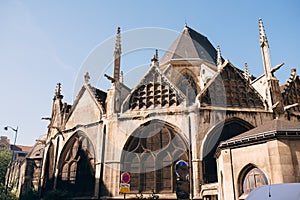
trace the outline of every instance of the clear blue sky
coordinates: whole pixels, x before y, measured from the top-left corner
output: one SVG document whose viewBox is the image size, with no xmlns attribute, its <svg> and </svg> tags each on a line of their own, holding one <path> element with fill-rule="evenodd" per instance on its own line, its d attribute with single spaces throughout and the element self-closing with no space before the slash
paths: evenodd
<svg viewBox="0 0 300 200">
<path fill-rule="evenodd" d="M 50 116 L 54 91 L 57 82 L 62 82 L 62 92 L 67 102 L 72 104 L 74 84 L 83 62 L 95 47 L 108 38 L 115 35 L 118 26 L 127 31 L 135 28 L 152 27 L 158 27 L 179 31 L 183 29 L 185 19 L 189 26 L 206 36 L 214 46 L 220 45 L 223 57 L 229 59 L 236 67 L 243 68 L 245 62 L 248 63 L 251 73 L 257 76 L 263 73 L 259 44 L 258 17 L 263 19 L 270 46 L 271 58 L 273 66 L 285 61 L 285 65 L 276 74 L 282 83 L 289 78 L 291 67 L 296 67 L 300 74 L 300 65 L 299 52 L 300 42 L 299 38 L 300 32 L 300 4 L 298 0 L 290 1 L 253 0 L 245 1 L 178 1 L 170 0 L 160 1 L 156 0 L 146 1 L 131 0 L 130 1 L 35 1 L 1 0 L 0 5 L 0 68 L 1 80 L 0 89 L 1 93 L 0 106 L 0 135 L 6 135 L 13 139 L 13 132 L 5 132 L 2 127 L 9 125 L 14 127 L 19 126 L 18 144 L 33 145 L 37 136 L 47 133 L 48 121 L 42 121 L 41 117 Z M 137 55 L 136 59 L 143 64 L 149 62 L 150 56 L 144 57 Z M 121 63 L 130 69 L 132 61 L 128 59 Z M 130 58 L 135 59 L 134 53 Z"/>
</svg>

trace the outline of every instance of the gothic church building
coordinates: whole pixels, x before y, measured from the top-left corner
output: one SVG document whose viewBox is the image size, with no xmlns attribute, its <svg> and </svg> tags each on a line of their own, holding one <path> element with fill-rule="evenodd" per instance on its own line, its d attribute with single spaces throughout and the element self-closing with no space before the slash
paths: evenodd
<svg viewBox="0 0 300 200">
<path fill-rule="evenodd" d="M 120 78 L 121 64 L 121 31 L 117 31 L 114 55 L 114 71 L 112 77 L 107 76 L 112 86 L 106 91 L 99 89 L 89 83 L 89 73 L 85 77 L 85 82 L 71 106 L 64 102 L 60 84 L 58 84 L 54 95 L 52 113 L 45 145 L 39 182 L 40 195 L 43 196 L 54 189 L 68 191 L 72 199 L 123 199 L 123 195 L 120 191 L 121 174 L 127 171 L 130 175 L 130 191 L 125 198 L 134 198 L 141 193 L 146 197 L 154 193 L 161 199 L 177 199 L 178 180 L 177 161 L 186 161 L 188 168 L 184 175 L 189 184 L 188 192 L 189 198 L 209 200 L 232 200 L 245 199 L 250 192 L 258 186 L 270 184 L 300 182 L 300 176 L 300 105 L 300 80 L 294 68 L 291 72 L 291 76 L 286 83 L 280 84 L 274 73 L 284 64 L 273 67 L 270 60 L 269 45 L 261 18 L 259 24 L 259 41 L 265 73 L 257 77 L 251 75 L 247 66 L 242 70 L 233 65 L 229 60 L 223 58 L 219 47 L 215 48 L 206 37 L 186 25 L 180 34 L 160 60 L 156 51 L 153 57 L 148 71 L 134 88 L 127 87 Z"/>
</svg>

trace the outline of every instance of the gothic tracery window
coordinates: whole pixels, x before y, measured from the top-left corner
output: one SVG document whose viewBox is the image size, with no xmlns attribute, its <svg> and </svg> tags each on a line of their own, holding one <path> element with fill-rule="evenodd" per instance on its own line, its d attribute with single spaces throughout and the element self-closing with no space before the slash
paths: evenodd
<svg viewBox="0 0 300 200">
<path fill-rule="evenodd" d="M 243 180 L 243 184 L 242 189 L 243 187 L 243 193 L 245 194 L 249 193 L 256 188 L 263 185 L 267 185 L 268 183 L 267 179 L 265 175 L 261 170 L 257 168 L 253 168 L 246 174 Z"/>
<path fill-rule="evenodd" d="M 126 171 L 131 174 L 131 180 L 130 185 L 132 193 L 144 192 L 174 192 L 175 187 L 174 168 L 174 163 L 180 159 L 187 160 L 188 158 L 188 151 L 185 143 L 179 135 L 170 127 L 161 123 L 151 123 L 146 126 L 138 128 L 129 138 L 123 150 L 121 164 L 122 162 L 122 172 Z"/>
<path fill-rule="evenodd" d="M 182 91 L 182 93 L 186 95 L 188 102 L 190 103 L 194 102 L 197 95 L 197 89 L 196 84 L 194 78 L 187 72 L 183 72 L 185 73 L 180 74 L 176 84 L 178 88 Z"/>
<path fill-rule="evenodd" d="M 94 192 L 94 165 L 93 150 L 91 142 L 86 138 L 77 134 L 74 135 L 69 141 L 66 145 L 61 155 L 60 166 L 60 170 L 58 180 L 57 188 L 62 189 L 69 192 L 74 196 L 92 196 Z"/>
</svg>

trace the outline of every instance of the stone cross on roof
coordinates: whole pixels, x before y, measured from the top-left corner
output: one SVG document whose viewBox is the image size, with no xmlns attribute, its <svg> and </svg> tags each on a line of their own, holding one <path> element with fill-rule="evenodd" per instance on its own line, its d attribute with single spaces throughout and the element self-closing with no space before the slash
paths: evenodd
<svg viewBox="0 0 300 200">
<path fill-rule="evenodd" d="M 85 84 L 89 84 L 90 77 L 88 72 L 87 71 L 84 77 L 85 83 Z"/>
</svg>

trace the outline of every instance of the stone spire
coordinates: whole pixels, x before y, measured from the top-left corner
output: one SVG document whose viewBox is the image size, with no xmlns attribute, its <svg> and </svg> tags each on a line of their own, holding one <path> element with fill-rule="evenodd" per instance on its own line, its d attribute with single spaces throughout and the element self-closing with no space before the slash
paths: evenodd
<svg viewBox="0 0 300 200">
<path fill-rule="evenodd" d="M 259 23 L 260 39 L 260 45 L 261 47 L 266 46 L 269 48 L 269 46 L 266 34 L 265 33 L 265 32 L 262 19 L 259 19 Z"/>
<path fill-rule="evenodd" d="M 151 59 L 152 65 L 157 65 L 158 66 L 159 65 L 158 60 L 158 51 L 156 48 L 155 53 Z"/>
<path fill-rule="evenodd" d="M 51 134 L 56 134 L 57 132 L 57 130 L 61 130 L 62 127 L 63 129 L 63 121 L 64 113 L 63 109 L 64 105 L 62 101 L 63 97 L 63 95 L 61 95 L 61 83 L 57 83 L 56 89 L 55 90 L 55 94 L 53 100 L 52 108 L 52 112 L 50 120 L 50 124 L 48 126 L 49 129 L 48 134 L 48 138 L 50 133 L 50 137 L 54 135 Z M 50 129 L 56 129 L 56 131 L 50 131 Z"/>
<path fill-rule="evenodd" d="M 266 34 L 265 33 L 264 27 L 263 24 L 262 19 L 259 19 L 259 23 L 260 41 L 260 46 L 262 54 L 262 58 L 264 67 L 265 75 L 268 81 L 272 76 L 271 67 L 272 69 L 271 63 L 269 50 L 269 46 Z"/>
<path fill-rule="evenodd" d="M 121 54 L 121 34 L 120 27 L 118 27 L 117 31 L 115 47 L 114 52 L 114 70 L 113 79 L 117 82 L 119 81 L 120 77 L 120 70 Z"/>
<path fill-rule="evenodd" d="M 54 99 L 62 99 L 63 97 L 63 95 L 61 95 L 61 83 L 57 83 L 57 86 L 56 87 Z"/>
<path fill-rule="evenodd" d="M 273 111 L 274 117 L 275 118 L 279 117 L 278 116 L 284 112 L 283 102 L 282 95 L 280 90 L 279 81 L 273 74 L 273 72 L 277 70 L 282 64 L 272 69 L 271 61 L 270 59 L 269 46 L 266 34 L 264 28 L 263 23 L 261 18 L 258 23 L 259 23 L 260 41 L 260 46 L 262 54 L 262 57 L 264 68 L 265 79 L 263 80 L 262 87 L 264 88 L 265 94 L 262 95 L 264 98 L 267 104 L 267 108 L 269 111 Z"/>
<path fill-rule="evenodd" d="M 251 81 L 250 80 L 251 75 L 248 68 L 248 64 L 246 63 L 245 62 L 244 69 L 244 77 L 247 81 Z"/>
<path fill-rule="evenodd" d="M 217 66 L 218 72 L 220 72 L 222 68 L 222 60 L 220 47 L 218 44 L 217 49 Z"/>
</svg>

